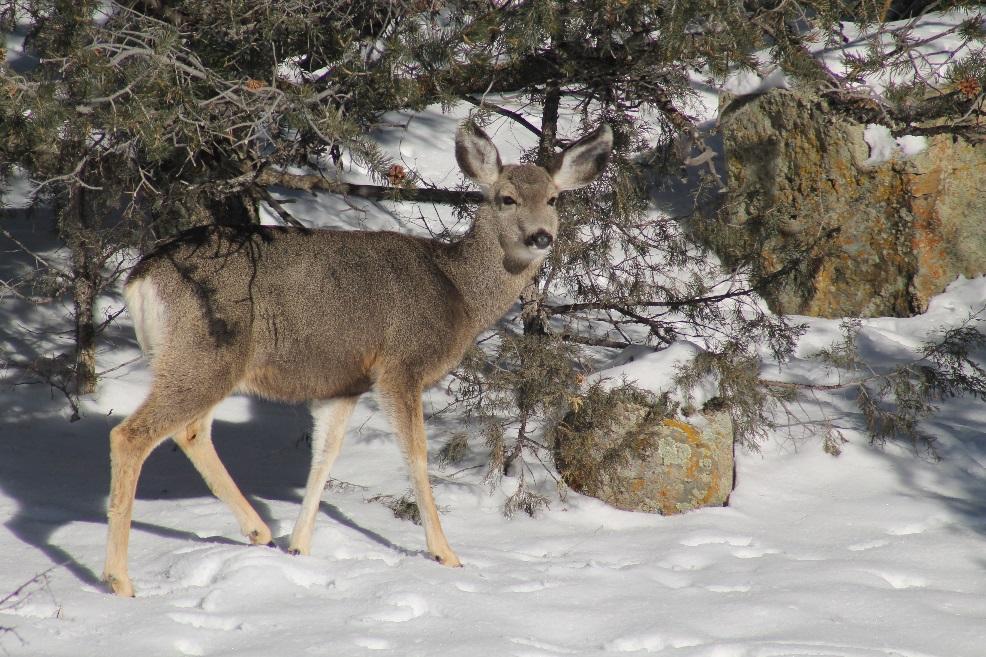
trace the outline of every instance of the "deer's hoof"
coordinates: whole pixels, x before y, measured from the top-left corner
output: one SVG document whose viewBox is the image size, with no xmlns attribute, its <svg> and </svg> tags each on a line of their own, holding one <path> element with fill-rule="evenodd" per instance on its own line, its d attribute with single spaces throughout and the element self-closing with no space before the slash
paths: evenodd
<svg viewBox="0 0 986 657">
<path fill-rule="evenodd" d="M 462 567 L 462 563 L 455 554 L 450 552 L 450 553 L 443 555 L 433 555 L 435 560 L 440 564 L 447 567 L 457 568 Z"/>
<path fill-rule="evenodd" d="M 134 597 L 134 589 L 128 576 L 120 576 L 104 573 L 103 579 L 110 588 L 112 593 L 122 597 Z"/>
<path fill-rule="evenodd" d="M 246 535 L 251 544 L 256 545 L 274 546 L 270 530 L 265 525 L 264 527 L 258 528 L 248 532 Z"/>
</svg>

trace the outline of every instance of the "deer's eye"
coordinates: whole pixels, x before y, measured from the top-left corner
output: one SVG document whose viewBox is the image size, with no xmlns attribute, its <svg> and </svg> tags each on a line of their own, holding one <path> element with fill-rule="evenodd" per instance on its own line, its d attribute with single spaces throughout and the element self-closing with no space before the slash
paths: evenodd
<svg viewBox="0 0 986 657">
<path fill-rule="evenodd" d="M 503 205 L 515 205 L 516 203 L 515 199 L 513 197 L 509 196 L 504 196 L 500 198 Z"/>
<path fill-rule="evenodd" d="M 547 200 L 547 204 L 550 206 L 554 206 L 556 204 L 557 198 L 558 197 L 552 197 Z"/>
</svg>

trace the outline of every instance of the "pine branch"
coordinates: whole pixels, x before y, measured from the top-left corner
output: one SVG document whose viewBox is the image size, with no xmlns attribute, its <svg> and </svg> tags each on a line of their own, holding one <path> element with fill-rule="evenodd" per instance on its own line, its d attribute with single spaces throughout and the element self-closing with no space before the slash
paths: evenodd
<svg viewBox="0 0 986 657">
<path fill-rule="evenodd" d="M 25 253 L 34 258 L 36 262 L 41 264 L 50 271 L 54 272 L 59 276 L 66 279 L 72 279 L 71 275 L 66 272 L 62 269 L 53 265 L 40 255 L 25 245 L 4 228 L 0 228 L 0 235 L 2 235 L 19 247 Z"/>
<path fill-rule="evenodd" d="M 823 384 L 779 381 L 767 379 L 760 379 L 760 382 L 767 387 L 787 389 L 827 390 L 842 390 L 860 386 L 877 377 L 873 377 L 862 381 L 858 381 L 836 384 Z"/>
<path fill-rule="evenodd" d="M 284 207 L 280 201 L 273 197 L 266 187 L 258 187 L 261 198 L 270 208 L 274 210 L 285 223 L 297 227 L 304 227 L 304 224 L 298 220 L 292 215 Z"/>
<path fill-rule="evenodd" d="M 478 107 L 487 109 L 492 112 L 511 119 L 517 123 L 530 131 L 540 139 L 542 136 L 542 131 L 531 123 L 521 114 L 490 102 L 485 99 L 478 99 L 471 95 L 466 94 L 461 97 L 466 101 Z"/>
<path fill-rule="evenodd" d="M 562 341 L 589 346 L 604 347 L 619 349 L 624 349 L 632 344 L 627 341 L 619 341 L 588 336 L 583 336 L 575 334 L 563 334 L 561 337 Z"/>
<path fill-rule="evenodd" d="M 321 191 L 373 200 L 405 201 L 457 205 L 482 202 L 484 198 L 481 192 L 438 188 L 422 188 L 386 186 L 348 183 L 330 179 L 320 175 L 306 174 L 294 174 L 266 169 L 255 178 L 255 184 L 262 186 L 276 185 L 290 189 L 310 192 Z"/>
</svg>

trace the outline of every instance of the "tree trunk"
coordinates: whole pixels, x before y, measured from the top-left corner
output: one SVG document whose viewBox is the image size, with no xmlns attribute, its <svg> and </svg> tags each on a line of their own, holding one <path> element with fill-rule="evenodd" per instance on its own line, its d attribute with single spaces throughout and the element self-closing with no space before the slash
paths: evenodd
<svg viewBox="0 0 986 657">
<path fill-rule="evenodd" d="M 548 167 L 554 159 L 554 148 L 557 141 L 557 125 L 561 95 L 559 80 L 550 80 L 546 85 L 542 116 L 541 136 L 539 141 L 537 158 L 536 163 L 543 167 Z"/>
<path fill-rule="evenodd" d="M 544 292 L 540 287 L 544 279 L 543 268 L 521 292 L 520 299 L 522 305 L 521 316 L 525 336 L 529 339 L 537 339 L 548 334 L 546 323 L 548 318 L 543 309 Z M 561 94 L 558 80 L 552 80 L 546 86 L 542 117 L 541 135 L 538 147 L 537 164 L 546 168 L 553 161 L 557 131 L 557 124 Z M 517 391 L 520 425 L 514 447 L 504 461 L 504 473 L 510 475 L 515 473 L 527 439 L 527 427 L 537 401 L 530 398 L 531 392 L 522 389 Z M 527 364 L 522 362 L 520 367 L 527 370 Z"/>
<path fill-rule="evenodd" d="M 536 163 L 543 167 L 548 167 L 553 159 L 557 133 L 557 125 L 561 93 L 558 80 L 551 80 L 546 87 L 543 108 L 541 132 Z M 540 272 L 523 290 L 520 297 L 522 308 L 521 316 L 525 335 L 547 335 L 546 316 L 543 310 L 543 292 L 540 288 L 543 277 Z"/>
<path fill-rule="evenodd" d="M 73 307 L 73 312 L 75 319 L 75 338 L 76 342 L 75 357 L 75 393 L 80 394 L 88 394 L 95 391 L 97 379 L 95 364 L 96 332 L 94 317 L 97 284 L 86 277 L 77 277 L 74 282 L 73 289 L 74 300 Z"/>
<path fill-rule="evenodd" d="M 92 209 L 87 202 L 85 188 L 75 184 L 69 191 L 68 203 L 62 215 L 60 226 L 63 238 L 69 246 L 71 255 L 74 333 L 75 341 L 74 368 L 74 393 L 79 394 L 88 394 L 95 391 L 97 379 L 95 361 L 96 339 L 95 302 L 102 283 L 100 249 Z"/>
</svg>

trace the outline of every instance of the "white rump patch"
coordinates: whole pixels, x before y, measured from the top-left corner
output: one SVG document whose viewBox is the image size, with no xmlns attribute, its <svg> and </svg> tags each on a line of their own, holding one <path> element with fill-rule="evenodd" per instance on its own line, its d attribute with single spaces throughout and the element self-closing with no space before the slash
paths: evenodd
<svg viewBox="0 0 986 657">
<path fill-rule="evenodd" d="M 150 278 L 144 277 L 128 283 L 124 289 L 124 295 L 128 311 L 132 319 L 137 339 L 143 352 L 150 358 L 158 351 L 164 340 L 166 324 L 166 308 Z"/>
</svg>

